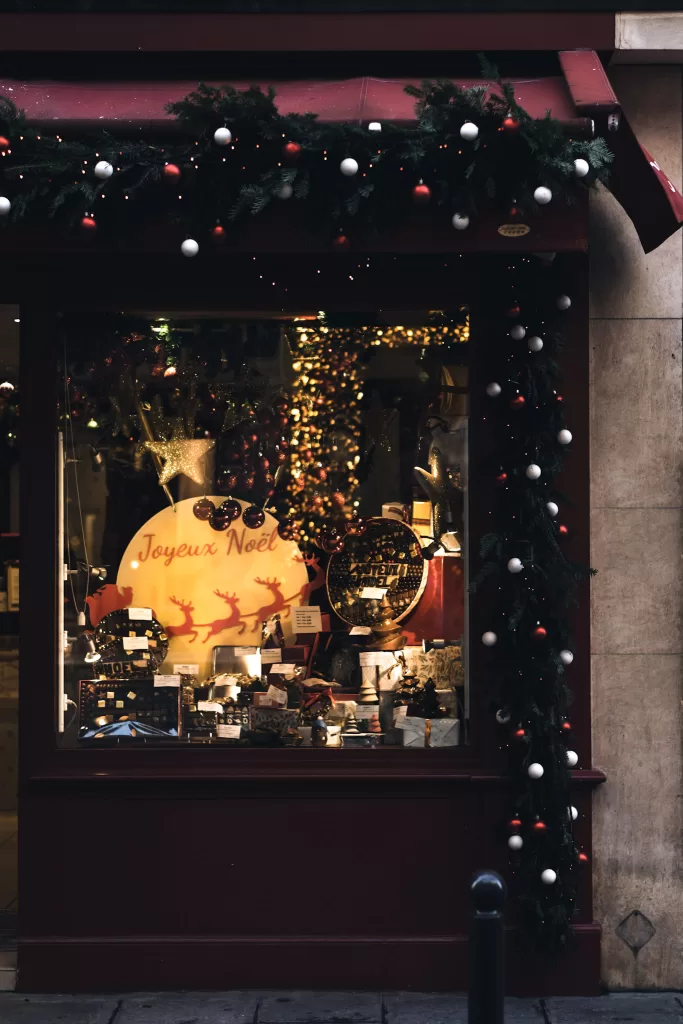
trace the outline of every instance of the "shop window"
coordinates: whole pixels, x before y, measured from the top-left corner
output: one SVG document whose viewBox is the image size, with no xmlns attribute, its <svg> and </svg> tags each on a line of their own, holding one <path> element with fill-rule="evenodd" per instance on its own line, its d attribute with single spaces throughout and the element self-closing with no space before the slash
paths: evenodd
<svg viewBox="0 0 683 1024">
<path fill-rule="evenodd" d="M 57 718 L 60 743 L 73 747 L 118 747 L 191 744 L 227 747 L 409 748 L 456 747 L 467 739 L 468 411 L 469 320 L 465 309 L 447 312 L 335 314 L 134 315 L 61 319 L 63 354 L 58 462 L 61 479 L 60 542 L 63 552 Z"/>
</svg>

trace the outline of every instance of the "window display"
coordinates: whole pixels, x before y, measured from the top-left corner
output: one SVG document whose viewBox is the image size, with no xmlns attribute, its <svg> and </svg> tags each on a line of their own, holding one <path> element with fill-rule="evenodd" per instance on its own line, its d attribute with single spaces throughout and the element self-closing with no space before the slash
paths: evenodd
<svg viewBox="0 0 683 1024">
<path fill-rule="evenodd" d="M 83 747 L 190 743 L 239 747 L 412 748 L 454 747 L 467 739 L 468 321 L 466 311 L 428 313 L 225 315 L 62 317 L 63 385 L 58 451 L 64 560 L 57 730 L 63 745 Z"/>
</svg>

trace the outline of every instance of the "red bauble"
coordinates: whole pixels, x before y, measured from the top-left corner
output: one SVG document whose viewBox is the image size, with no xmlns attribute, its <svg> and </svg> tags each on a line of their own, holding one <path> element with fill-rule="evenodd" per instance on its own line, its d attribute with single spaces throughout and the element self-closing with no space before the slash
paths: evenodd
<svg viewBox="0 0 683 1024">
<path fill-rule="evenodd" d="M 526 737 L 526 733 L 524 729 L 522 728 L 518 728 L 520 729 L 515 730 L 513 734 L 515 739 L 522 739 Z"/>
<path fill-rule="evenodd" d="M 563 396 L 558 394 L 556 397 L 556 401 L 561 403 L 562 401 L 563 403 Z"/>
<path fill-rule="evenodd" d="M 181 171 L 179 167 L 172 163 L 167 163 L 163 168 L 162 172 L 164 177 L 170 180 L 174 180 L 178 179 L 181 175 Z"/>
<path fill-rule="evenodd" d="M 309 461 L 312 459 L 313 455 L 312 449 L 306 448 L 301 451 L 301 458 L 305 461 Z"/>
<path fill-rule="evenodd" d="M 533 826 L 534 831 L 539 832 L 544 832 L 547 830 L 547 826 L 543 821 L 539 820 L 539 821 L 535 822 Z"/>
<path fill-rule="evenodd" d="M 220 509 L 214 509 L 209 519 L 209 523 L 212 528 L 217 531 L 224 531 L 228 529 L 232 521 L 228 515 Z"/>
<path fill-rule="evenodd" d="M 211 233 L 214 240 L 219 241 L 224 241 L 225 237 L 225 230 L 222 225 L 216 224 L 212 229 Z"/>
<path fill-rule="evenodd" d="M 521 126 L 521 122 L 509 114 L 503 121 L 502 125 L 503 131 L 507 134 L 513 135 L 517 133 Z"/>
<path fill-rule="evenodd" d="M 572 731 L 572 726 L 570 722 L 568 721 L 564 721 L 566 722 L 563 722 L 561 727 L 563 731 L 568 732 Z"/>
<path fill-rule="evenodd" d="M 353 516 L 345 525 L 345 532 L 350 535 L 355 536 L 363 536 L 367 531 L 368 527 L 366 521 L 355 513 Z"/>
<path fill-rule="evenodd" d="M 270 468 L 270 461 L 266 456 L 261 456 L 258 460 L 258 468 L 264 472 Z"/>
<path fill-rule="evenodd" d="M 543 626 L 539 626 L 534 629 L 533 633 L 534 637 L 541 639 L 547 637 L 547 631 Z"/>
<path fill-rule="evenodd" d="M 322 482 L 325 482 L 327 478 L 327 471 L 324 467 L 320 466 L 315 468 L 314 472 L 315 476 Z"/>
<path fill-rule="evenodd" d="M 510 318 L 515 318 L 519 316 L 521 312 L 520 305 L 514 304 L 505 310 L 505 315 Z"/>
<path fill-rule="evenodd" d="M 507 481 L 508 477 L 507 473 L 502 472 L 496 476 L 496 482 L 501 485 Z"/>
<path fill-rule="evenodd" d="M 343 548 L 345 542 L 334 527 L 320 534 L 319 543 L 325 553 L 333 554 L 340 552 Z"/>
<path fill-rule="evenodd" d="M 280 414 L 277 418 L 276 422 L 279 427 L 283 430 L 288 424 L 288 418 L 286 415 Z"/>
<path fill-rule="evenodd" d="M 311 499 L 310 503 L 310 507 L 312 511 L 319 511 L 323 506 L 323 500 L 321 496 L 316 494 Z"/>
<path fill-rule="evenodd" d="M 418 205 L 425 205 L 430 202 L 431 194 L 430 188 L 421 181 L 413 189 L 412 193 L 414 202 Z"/>
<path fill-rule="evenodd" d="M 207 498 L 205 497 L 198 500 L 193 506 L 193 513 L 197 519 L 204 521 L 208 521 L 215 510 L 215 504 Z"/>
<path fill-rule="evenodd" d="M 589 859 L 588 855 L 586 853 L 583 852 L 579 853 L 578 858 L 579 862 L 583 863 L 587 863 Z"/>
<path fill-rule="evenodd" d="M 242 474 L 241 481 L 241 486 L 246 490 L 251 490 L 254 486 L 255 479 L 254 474 L 250 473 Z"/>
<path fill-rule="evenodd" d="M 301 153 L 301 145 L 293 141 L 288 141 L 283 147 L 283 153 L 285 157 L 291 160 L 297 160 Z"/>
<path fill-rule="evenodd" d="M 297 541 L 299 534 L 298 526 L 294 520 L 290 518 L 286 518 L 279 522 L 277 529 L 281 539 L 289 541 L 290 540 Z"/>
<path fill-rule="evenodd" d="M 347 250 L 350 246 L 350 240 L 345 234 L 341 233 L 335 237 L 332 243 L 333 247 L 339 250 Z"/>
<path fill-rule="evenodd" d="M 334 491 L 331 497 L 332 502 L 336 507 L 341 508 L 345 505 L 345 497 L 342 492 L 338 491 Z"/>
<path fill-rule="evenodd" d="M 515 397 L 510 403 L 511 408 L 518 409 L 522 408 L 525 404 L 525 400 L 524 396 L 520 394 Z"/>
<path fill-rule="evenodd" d="M 85 229 L 89 230 L 93 230 L 97 228 L 96 222 L 94 218 L 86 215 L 82 218 L 81 222 L 81 226 Z"/>
<path fill-rule="evenodd" d="M 286 460 L 287 457 L 285 452 L 279 451 L 276 455 L 276 460 L 278 465 L 282 465 Z"/>
<path fill-rule="evenodd" d="M 568 533 L 568 528 L 565 524 L 560 524 L 558 527 L 558 531 L 560 535 L 566 536 Z"/>
<path fill-rule="evenodd" d="M 509 827 L 512 829 L 517 829 L 521 828 L 522 824 L 521 820 L 517 818 L 513 818 L 509 823 Z"/>
<path fill-rule="evenodd" d="M 237 520 L 241 514 L 242 510 L 240 502 L 234 499 L 227 499 L 220 505 L 218 510 L 223 516 L 227 516 L 230 522 Z"/>
<path fill-rule="evenodd" d="M 5 149 L 9 148 L 10 144 L 10 140 L 4 136 L 0 136 L 0 149 Z"/>
<path fill-rule="evenodd" d="M 265 511 L 258 506 L 252 505 L 245 510 L 242 517 L 245 525 L 250 529 L 257 529 L 264 525 L 265 519 Z"/>
</svg>

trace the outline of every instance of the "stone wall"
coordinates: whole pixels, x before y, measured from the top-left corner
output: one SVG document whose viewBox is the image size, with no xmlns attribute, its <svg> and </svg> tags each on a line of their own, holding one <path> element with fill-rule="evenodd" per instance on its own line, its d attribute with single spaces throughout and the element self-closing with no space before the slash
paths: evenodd
<svg viewBox="0 0 683 1024">
<path fill-rule="evenodd" d="M 599 572 L 592 586 L 592 661 L 593 763 L 607 774 L 607 783 L 597 789 L 594 802 L 594 867 L 596 918 L 603 924 L 603 979 L 610 988 L 683 988 L 683 765 L 681 735 L 683 637 L 681 607 L 683 587 L 681 526 L 683 437 L 683 396 L 681 362 L 683 235 L 680 231 L 654 252 L 644 256 L 631 223 L 610 195 L 603 193 L 593 202 L 591 236 L 591 530 L 592 564 Z M 680 67 L 626 66 L 612 70 L 613 86 L 637 135 L 677 186 L 681 188 L 682 84 Z"/>
</svg>

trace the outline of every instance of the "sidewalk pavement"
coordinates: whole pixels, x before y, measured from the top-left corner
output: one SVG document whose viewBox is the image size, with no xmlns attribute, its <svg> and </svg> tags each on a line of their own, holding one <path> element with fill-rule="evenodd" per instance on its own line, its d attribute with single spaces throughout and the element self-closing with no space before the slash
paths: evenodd
<svg viewBox="0 0 683 1024">
<path fill-rule="evenodd" d="M 467 997 L 446 994 L 329 992 L 229 992 L 225 993 L 163 993 L 102 996 L 29 996 L 18 993 L 0 993 L 0 1024 L 172 1024 L 467 1024 Z M 680 992 L 646 994 L 619 993 L 596 998 L 509 999 L 506 1003 L 506 1024 L 683 1024 L 683 996 Z"/>
</svg>

